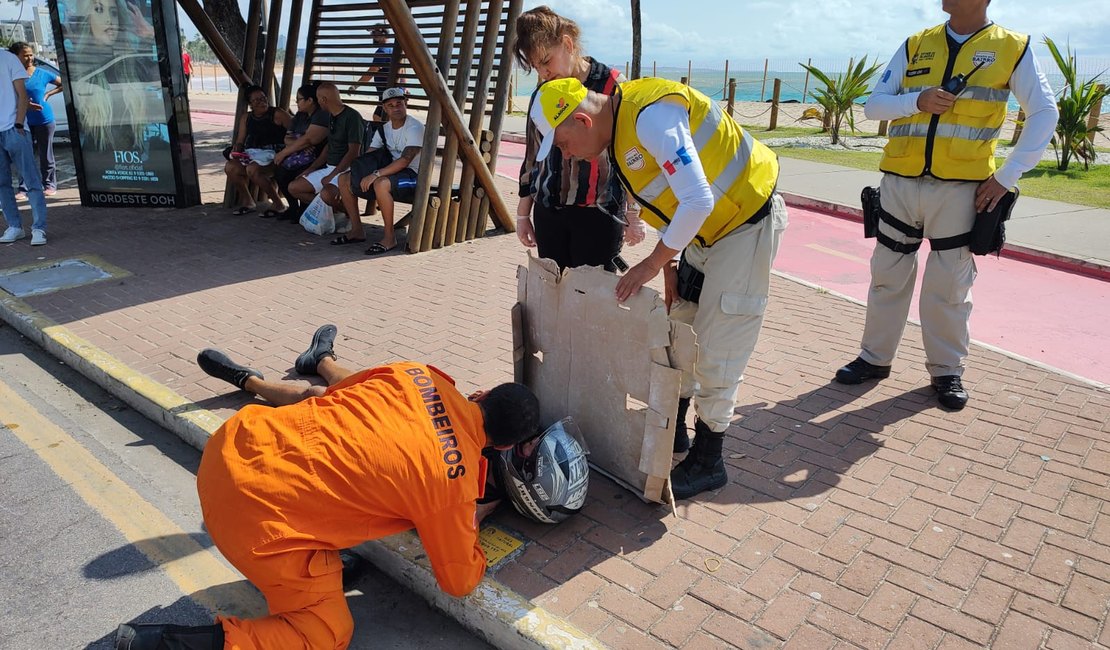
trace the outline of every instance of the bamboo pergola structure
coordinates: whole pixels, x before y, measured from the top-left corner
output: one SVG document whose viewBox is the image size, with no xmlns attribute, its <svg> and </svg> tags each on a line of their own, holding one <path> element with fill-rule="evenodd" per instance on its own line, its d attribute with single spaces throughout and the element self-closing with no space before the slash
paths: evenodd
<svg viewBox="0 0 1110 650">
<path fill-rule="evenodd" d="M 494 185 L 493 175 L 509 94 L 511 62 L 507 49 L 523 0 L 379 0 L 367 2 L 336 0 L 310 0 L 310 16 L 305 43 L 305 61 L 299 84 L 332 79 L 340 88 L 346 104 L 374 106 L 378 101 L 374 84 L 357 82 L 373 63 L 377 47 L 371 39 L 369 27 L 387 23 L 394 38 L 388 85 L 404 87 L 410 94 L 409 110 L 426 111 L 425 134 L 407 242 L 408 252 L 421 252 L 483 236 L 490 217 L 507 232 L 515 231 L 515 221 Z M 241 62 L 232 52 L 196 0 L 178 0 L 231 77 L 242 83 L 257 82 L 270 93 L 277 84 L 276 105 L 287 107 L 294 84 L 296 55 L 301 39 L 302 0 L 292 0 L 284 64 L 280 80 L 275 75 L 277 37 L 284 0 L 271 0 L 267 11 L 263 0 L 250 0 L 247 19 L 246 51 Z M 269 34 L 261 71 L 254 70 L 260 29 Z"/>
</svg>

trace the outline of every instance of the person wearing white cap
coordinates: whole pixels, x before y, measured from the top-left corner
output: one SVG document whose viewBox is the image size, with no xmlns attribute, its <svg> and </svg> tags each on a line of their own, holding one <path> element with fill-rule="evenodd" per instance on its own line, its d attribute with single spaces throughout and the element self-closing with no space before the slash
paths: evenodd
<svg viewBox="0 0 1110 650">
<path fill-rule="evenodd" d="M 722 457 L 724 434 L 732 420 L 736 395 L 745 368 L 755 346 L 768 300 L 771 266 L 788 219 L 784 201 L 775 191 L 779 167 L 774 153 L 755 140 L 707 96 L 685 85 L 661 79 L 646 78 L 622 83 L 612 97 L 589 91 L 574 79 L 560 79 L 540 85 L 533 97 L 530 118 L 544 137 L 537 157 L 542 160 L 556 145 L 566 155 L 590 160 L 606 150 L 623 185 L 642 207 L 642 219 L 663 232 L 654 250 L 617 282 L 616 298 L 623 302 L 662 271 L 665 284 L 665 300 L 672 318 L 691 324 L 697 336 L 698 356 L 693 368 L 684 368 L 674 450 L 681 451 L 686 445 L 685 410 L 694 398 L 696 438 L 688 456 L 671 471 L 671 486 L 676 500 L 724 486 L 728 480 Z"/>
<path fill-rule="evenodd" d="M 351 216 L 351 230 L 332 241 L 333 246 L 365 242 L 363 225 L 358 215 L 357 202 L 359 198 L 376 201 L 381 213 L 384 229 L 382 239 L 365 250 L 367 255 L 378 255 L 392 250 L 397 244 L 393 225 L 394 219 L 395 201 L 412 202 L 414 198 L 424 133 L 424 124 L 407 113 L 407 94 L 403 88 L 389 88 L 381 95 L 382 105 L 389 119 L 380 130 L 375 131 L 368 152 L 355 159 L 350 168 L 350 173 L 342 174 L 338 180 L 339 194 L 346 212 Z"/>
</svg>

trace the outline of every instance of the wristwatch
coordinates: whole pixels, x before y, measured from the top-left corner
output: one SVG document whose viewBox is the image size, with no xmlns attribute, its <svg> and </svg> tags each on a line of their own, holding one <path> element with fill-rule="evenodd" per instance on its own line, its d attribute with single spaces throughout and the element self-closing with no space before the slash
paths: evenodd
<svg viewBox="0 0 1110 650">
<path fill-rule="evenodd" d="M 17 122 L 13 124 L 16 129 L 23 130 L 24 128 L 24 124 L 22 123 Z"/>
</svg>

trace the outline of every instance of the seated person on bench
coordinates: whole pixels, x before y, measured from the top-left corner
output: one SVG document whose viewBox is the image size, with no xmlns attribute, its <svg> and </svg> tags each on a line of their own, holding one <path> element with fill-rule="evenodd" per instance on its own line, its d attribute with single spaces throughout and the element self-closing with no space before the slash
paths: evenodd
<svg viewBox="0 0 1110 650">
<path fill-rule="evenodd" d="M 285 211 L 263 216 L 272 216 L 296 223 L 305 206 L 289 192 L 289 184 L 315 161 L 320 151 L 326 149 L 332 118 L 331 114 L 319 106 L 317 99 L 317 83 L 309 83 L 297 88 L 296 101 L 297 112 L 293 119 L 293 125 L 286 137 L 286 146 L 276 154 L 274 161 L 275 165 L 274 180 L 279 190 L 288 202 L 288 206 Z"/>
<path fill-rule="evenodd" d="M 317 88 L 317 101 L 321 110 L 327 111 L 332 117 L 327 147 L 320 152 L 316 160 L 288 185 L 290 193 L 306 206 L 319 194 L 328 205 L 339 207 L 338 191 L 335 186 L 336 177 L 347 169 L 361 152 L 363 132 L 365 128 L 364 120 L 356 110 L 344 104 L 334 82 L 322 82 Z"/>
<path fill-rule="evenodd" d="M 384 231 L 382 239 L 368 248 L 365 254 L 376 255 L 393 249 L 397 244 L 394 229 L 394 201 L 410 203 L 414 200 L 420 153 L 424 136 L 424 125 L 417 119 L 407 115 L 407 95 L 403 88 L 389 88 L 382 94 L 382 105 L 388 118 L 384 128 L 375 133 L 368 152 L 351 163 L 350 173 L 341 175 L 338 180 L 339 191 L 345 212 L 351 217 L 351 231 L 332 241 L 336 245 L 363 242 L 365 237 L 357 206 L 357 198 L 376 200 L 382 216 Z"/>
</svg>

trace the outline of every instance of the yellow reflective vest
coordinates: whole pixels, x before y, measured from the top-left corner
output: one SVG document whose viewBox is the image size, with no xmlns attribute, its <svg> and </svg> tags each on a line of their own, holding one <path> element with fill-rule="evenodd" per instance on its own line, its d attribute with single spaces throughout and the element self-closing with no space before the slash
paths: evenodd
<svg viewBox="0 0 1110 650">
<path fill-rule="evenodd" d="M 698 232 L 695 240 L 708 247 L 753 216 L 769 199 L 777 183 L 778 165 L 776 155 L 745 131 L 713 101 L 701 93 L 683 84 L 656 78 L 645 78 L 622 83 L 616 96 L 618 105 L 609 153 L 623 184 L 644 209 L 641 215 L 645 222 L 658 229 L 671 222 L 679 203 L 667 181 L 667 176 L 689 161 L 690 153 L 683 149 L 675 152 L 672 160 L 660 165 L 638 139 L 635 121 L 645 108 L 664 98 L 676 98 L 682 101 L 689 114 L 693 141 L 715 199 L 714 208 Z"/>
<path fill-rule="evenodd" d="M 905 44 L 907 63 L 902 83 L 903 93 L 917 92 L 941 85 L 958 74 L 968 75 L 978 63 L 985 63 L 969 77 L 967 86 L 950 110 L 939 116 L 924 111 L 893 121 L 888 129 L 889 140 L 880 163 L 882 171 L 906 177 L 929 175 L 942 180 L 981 181 L 990 177 L 996 169 L 995 153 L 998 137 L 1006 115 L 1010 78 L 1028 46 L 1029 37 L 992 24 L 981 29 L 961 45 L 949 39 L 945 24 L 912 35 Z"/>
</svg>

